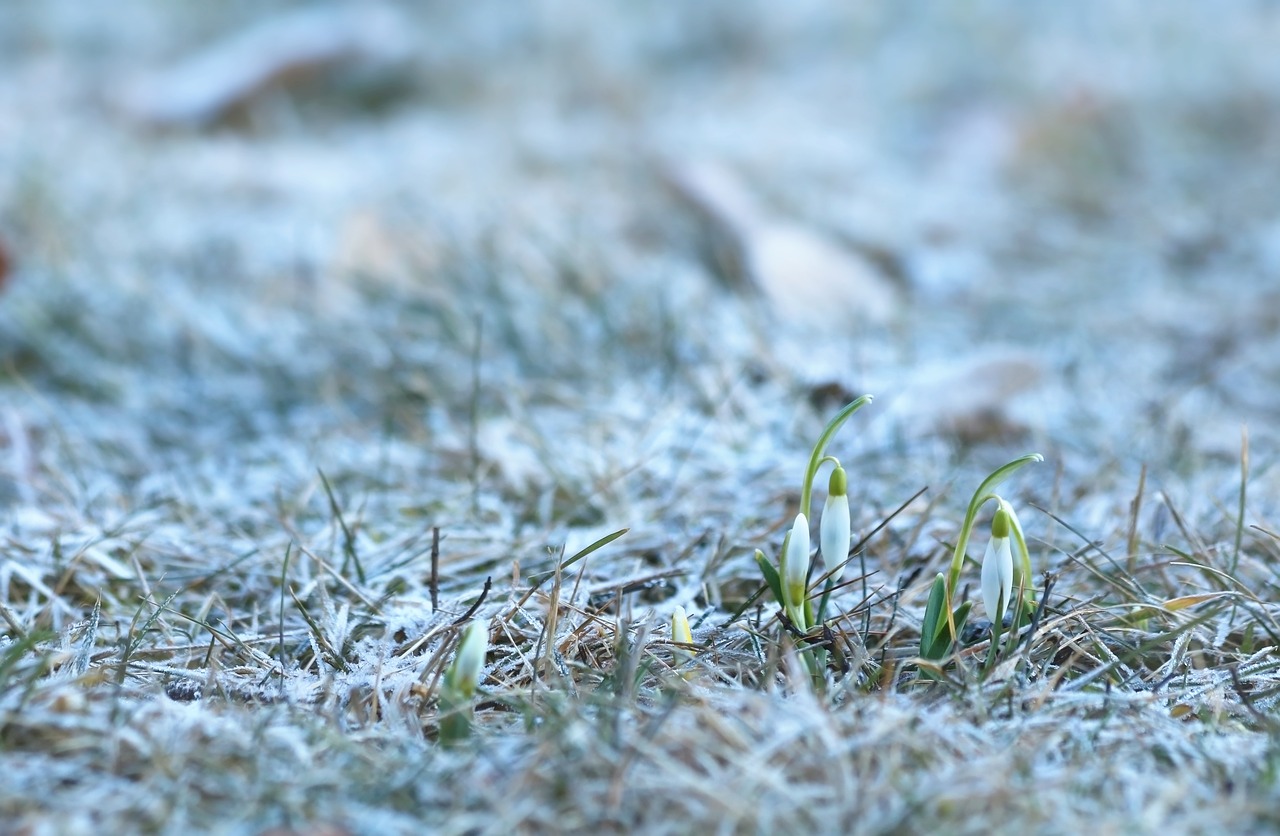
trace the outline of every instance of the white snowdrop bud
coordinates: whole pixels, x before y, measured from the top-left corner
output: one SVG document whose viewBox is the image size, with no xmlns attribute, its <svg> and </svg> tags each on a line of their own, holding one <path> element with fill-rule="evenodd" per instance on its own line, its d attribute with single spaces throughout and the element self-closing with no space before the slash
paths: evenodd
<svg viewBox="0 0 1280 836">
<path fill-rule="evenodd" d="M 1001 622 L 1011 600 L 1013 579 L 1013 560 L 1010 539 L 1010 522 L 1008 512 L 999 507 L 992 522 L 992 536 L 983 559 L 981 574 L 981 585 L 983 601 L 989 618 L 996 623 Z"/>
<path fill-rule="evenodd" d="M 820 523 L 820 551 L 825 571 L 831 572 L 829 578 L 833 583 L 839 581 L 844 572 L 850 544 L 851 534 L 850 507 L 847 492 L 847 476 L 845 470 L 837 464 L 830 477 L 828 493 Z"/>
<path fill-rule="evenodd" d="M 460 643 L 453 662 L 446 676 L 445 685 L 458 697 L 469 699 L 473 696 L 477 688 L 487 652 L 488 630 L 488 623 L 478 620 L 472 622 L 467 628 Z"/>
<path fill-rule="evenodd" d="M 810 540 L 808 521 L 804 513 L 799 513 L 796 517 L 783 558 L 783 583 L 787 607 L 803 612 L 806 590 L 806 584 L 809 566 Z"/>
</svg>

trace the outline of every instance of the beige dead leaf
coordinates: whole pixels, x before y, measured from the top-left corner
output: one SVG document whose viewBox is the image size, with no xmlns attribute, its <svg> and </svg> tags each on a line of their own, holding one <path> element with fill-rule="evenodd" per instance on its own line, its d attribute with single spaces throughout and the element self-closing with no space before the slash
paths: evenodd
<svg viewBox="0 0 1280 836">
<path fill-rule="evenodd" d="M 173 66 L 139 79 L 118 98 L 123 111 L 138 121 L 154 127 L 200 127 L 214 123 L 273 89 L 288 86 L 326 71 L 341 69 L 353 72 L 392 68 L 404 63 L 409 53 L 405 21 L 389 7 L 371 4 L 313 7 L 274 17 L 219 42 Z"/>
<path fill-rule="evenodd" d="M 1224 597 L 1230 597 L 1233 593 L 1225 592 L 1213 592 L 1183 596 L 1167 600 L 1162 605 L 1165 610 L 1172 611 L 1176 611 L 1184 609 L 1209 601 Z"/>
<path fill-rule="evenodd" d="M 958 360 L 914 369 L 909 387 L 888 403 L 887 413 L 902 423 L 909 434 L 950 434 L 967 441 L 990 439 L 1022 429 L 1011 412 L 1013 399 L 1038 385 L 1044 376 L 1043 362 L 1036 356 L 1017 348 L 987 350 Z"/>
<path fill-rule="evenodd" d="M 359 277 L 364 281 L 402 290 L 410 288 L 439 297 L 443 302 L 448 294 L 427 278 L 439 273 L 446 261 L 446 246 L 436 229 L 421 223 L 396 223 L 381 212 L 362 209 L 354 211 L 343 219 L 336 238 L 337 242 L 330 265 L 330 272 L 346 277 Z"/>
<path fill-rule="evenodd" d="M 771 213 L 740 178 L 724 166 L 708 161 L 668 167 L 664 177 L 676 195 L 702 215 L 734 251 L 733 256 L 782 321 L 804 328 L 832 331 L 868 322 L 882 324 L 893 316 L 898 306 L 898 290 L 867 258 L 814 229 Z"/>
<path fill-rule="evenodd" d="M 7 247 L 3 238 L 0 238 L 0 290 L 3 290 L 9 277 L 12 267 L 12 260 Z"/>
</svg>

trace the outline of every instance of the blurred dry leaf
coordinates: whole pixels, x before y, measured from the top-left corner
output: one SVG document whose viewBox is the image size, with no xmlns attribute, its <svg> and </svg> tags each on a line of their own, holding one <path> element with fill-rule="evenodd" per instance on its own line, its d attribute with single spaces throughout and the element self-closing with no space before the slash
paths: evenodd
<svg viewBox="0 0 1280 836">
<path fill-rule="evenodd" d="M 200 127 L 215 123 L 269 91 L 297 84 L 325 72 L 339 70 L 347 73 L 388 71 L 404 62 L 409 54 L 406 21 L 389 7 L 371 4 L 313 7 L 274 17 L 214 44 L 171 67 L 149 74 L 125 90 L 120 98 L 121 107 L 134 119 L 155 127 Z"/>
<path fill-rule="evenodd" d="M 783 321 L 810 329 L 836 330 L 867 322 L 881 324 L 892 318 L 899 304 L 896 287 L 866 258 L 816 230 L 770 213 L 739 177 L 723 166 L 708 161 L 666 167 L 665 179 L 676 195 L 710 223 L 713 233 L 726 241 L 734 259 Z"/>
<path fill-rule="evenodd" d="M 911 385 L 890 403 L 888 412 L 905 425 L 910 434 L 940 433 L 953 435 L 965 441 L 987 440 L 1023 430 L 1010 411 L 1014 397 L 1038 385 L 1044 376 L 1043 362 L 1037 357 L 1024 351 L 1010 348 L 983 352 L 955 361 L 916 370 Z"/>
<path fill-rule="evenodd" d="M 354 211 L 344 218 L 337 236 L 337 244 L 330 264 L 331 272 L 345 276 L 359 276 L 366 281 L 401 290 L 413 289 L 445 300 L 448 296 L 447 290 L 434 279 L 447 261 L 446 244 L 436 230 L 424 223 L 399 223 L 378 211 L 362 209 Z"/>
<path fill-rule="evenodd" d="M 0 292 L 6 287 L 12 267 L 13 263 L 9 250 L 4 239 L 0 237 Z"/>
<path fill-rule="evenodd" d="M 1008 165 L 1010 179 L 1039 190 L 1063 208 L 1086 215 L 1106 214 L 1117 199 L 1115 184 L 1128 181 L 1141 165 L 1134 152 L 1134 132 L 1131 111 L 1115 95 L 1086 87 L 1076 88 L 1031 108 L 1024 117 Z"/>
</svg>

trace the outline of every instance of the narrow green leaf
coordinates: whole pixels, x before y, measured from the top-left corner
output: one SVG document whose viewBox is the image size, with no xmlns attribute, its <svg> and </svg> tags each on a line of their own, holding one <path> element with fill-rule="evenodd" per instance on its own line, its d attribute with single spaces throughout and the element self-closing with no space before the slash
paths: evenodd
<svg viewBox="0 0 1280 836">
<path fill-rule="evenodd" d="M 955 626 L 956 636 L 958 636 L 962 633 L 972 606 L 972 602 L 966 602 L 957 607 L 953 614 L 952 620 Z"/>
<path fill-rule="evenodd" d="M 938 624 L 945 604 L 946 594 L 946 582 L 945 577 L 942 573 L 938 573 L 932 586 L 925 612 L 921 633 L 921 657 L 931 659 L 939 658 L 932 654 L 938 630 Z"/>
<path fill-rule="evenodd" d="M 613 542 L 629 532 L 629 528 L 624 528 L 601 538 L 576 553 L 561 564 L 558 571 L 562 571 L 607 545 Z M 535 588 L 556 575 L 556 570 L 541 575 L 532 581 Z"/>
<path fill-rule="evenodd" d="M 780 606 L 785 606 L 781 584 L 781 579 L 777 569 L 772 564 L 761 550 L 757 549 L 755 553 L 755 559 L 768 586 Z"/>
<path fill-rule="evenodd" d="M 570 566 L 594 552 L 613 542 L 629 532 L 629 528 L 624 528 L 601 538 L 576 553 L 570 558 L 562 564 L 562 569 L 566 568 Z"/>
</svg>

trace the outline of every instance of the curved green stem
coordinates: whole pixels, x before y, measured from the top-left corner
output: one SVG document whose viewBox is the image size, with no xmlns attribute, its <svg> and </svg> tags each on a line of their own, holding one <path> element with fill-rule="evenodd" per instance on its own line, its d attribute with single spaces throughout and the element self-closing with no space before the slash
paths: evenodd
<svg viewBox="0 0 1280 836">
<path fill-rule="evenodd" d="M 1028 454 L 1012 461 L 993 472 L 981 483 L 968 506 L 966 516 L 958 537 L 948 577 L 948 600 L 952 599 L 950 593 L 955 589 L 961 572 L 968 542 L 979 510 L 985 502 L 995 497 L 995 489 L 1017 470 L 1029 463 L 1044 461 L 1040 454 Z M 1025 540 L 1022 540 L 1022 550 L 1025 554 Z M 1029 572 L 1029 557 L 1026 564 Z M 1020 526 L 1017 534 L 1021 535 Z"/>
<path fill-rule="evenodd" d="M 812 483 L 820 466 L 824 460 L 825 450 L 832 438 L 845 421 L 861 408 L 873 401 L 873 395 L 865 395 L 858 398 L 843 408 L 828 424 L 820 436 L 811 454 L 802 487 L 800 510 L 808 519 L 812 519 L 811 506 Z"/>
</svg>

